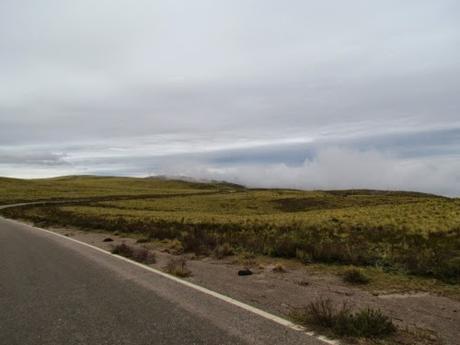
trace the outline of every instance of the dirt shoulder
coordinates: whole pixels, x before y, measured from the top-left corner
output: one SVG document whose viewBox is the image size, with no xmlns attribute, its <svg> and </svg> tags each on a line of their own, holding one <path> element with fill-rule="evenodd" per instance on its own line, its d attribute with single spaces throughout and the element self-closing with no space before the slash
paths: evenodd
<svg viewBox="0 0 460 345">
<path fill-rule="evenodd" d="M 192 276 L 186 279 L 197 284 L 281 316 L 287 317 L 293 308 L 304 306 L 319 297 L 329 298 L 339 304 L 346 303 L 352 307 L 363 308 L 379 308 L 392 318 L 399 327 L 405 330 L 404 335 L 385 344 L 440 344 L 453 345 L 457 343 L 460 332 L 460 301 L 456 298 L 451 298 L 430 292 L 417 290 L 397 289 L 382 290 L 380 285 L 375 286 L 357 287 L 343 282 L 336 269 L 317 265 L 303 265 L 294 261 L 265 258 L 246 258 L 239 256 L 230 256 L 220 260 L 210 257 L 198 258 L 189 254 L 181 256 L 187 258 L 187 267 L 192 271 Z M 151 266 L 162 270 L 172 258 L 178 258 L 170 244 L 158 242 L 137 243 L 138 238 L 104 232 L 90 232 L 72 229 L 54 229 L 50 230 L 109 251 L 119 244 L 124 243 L 134 247 L 146 248 L 155 253 L 157 261 Z M 238 271 L 249 266 L 253 274 L 246 276 L 239 276 Z M 284 272 L 276 272 L 275 265 L 284 267 Z M 357 341 L 361 344 L 378 344 L 371 341 Z M 409 284 L 407 286 L 417 286 L 417 284 Z M 109 238 L 110 242 L 103 242 Z"/>
</svg>

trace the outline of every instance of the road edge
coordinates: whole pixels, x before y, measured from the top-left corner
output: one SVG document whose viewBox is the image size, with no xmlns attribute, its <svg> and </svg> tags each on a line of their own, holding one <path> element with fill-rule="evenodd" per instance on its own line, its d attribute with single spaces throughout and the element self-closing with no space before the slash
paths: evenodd
<svg viewBox="0 0 460 345">
<path fill-rule="evenodd" d="M 231 304 L 249 312 L 269 320 L 278 324 L 296 331 L 304 332 L 307 335 L 315 338 L 327 344 L 334 345 L 340 345 L 339 340 L 330 339 L 324 336 L 318 334 L 279 316 L 270 313 L 258 308 L 237 300 L 233 298 L 193 283 L 166 273 L 160 270 L 154 268 L 119 255 L 114 254 L 101 248 L 95 246 L 66 236 L 43 228 L 38 227 L 13 219 L 7 218 L 0 216 L 3 220 L 27 226 L 34 229 L 53 235 L 92 249 L 104 254 L 126 262 L 158 275 L 182 285 L 213 297 L 227 303 Z M 13 205 L 4 205 L 0 206 L 0 209 L 21 206 L 25 206 L 28 204 L 15 204 Z"/>
</svg>

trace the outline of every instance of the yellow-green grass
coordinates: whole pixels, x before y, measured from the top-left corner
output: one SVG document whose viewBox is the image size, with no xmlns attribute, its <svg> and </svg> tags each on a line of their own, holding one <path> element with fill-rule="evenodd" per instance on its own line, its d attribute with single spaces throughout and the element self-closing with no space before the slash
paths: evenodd
<svg viewBox="0 0 460 345">
<path fill-rule="evenodd" d="M 296 258 L 303 262 L 336 263 L 378 267 L 386 271 L 399 272 L 436 277 L 451 282 L 458 282 L 460 274 L 460 200 L 417 193 L 365 191 L 335 191 L 253 190 L 227 184 L 203 184 L 155 179 L 74 177 L 52 180 L 37 180 L 37 193 L 43 197 L 57 198 L 61 195 L 77 197 L 87 196 L 93 198 L 91 203 L 4 210 L 3 214 L 17 218 L 23 218 L 45 225 L 75 226 L 86 229 L 98 229 L 142 234 L 153 239 L 175 239 L 181 241 L 185 250 L 206 253 L 213 251 L 217 246 L 227 243 L 236 249 L 274 257 Z M 8 195 L 20 195 L 13 185 Z M 120 196 L 131 196 L 129 200 L 120 200 Z M 66 193 L 66 189 L 74 193 Z"/>
<path fill-rule="evenodd" d="M 456 199 L 432 198 L 406 198 L 385 203 L 381 200 L 381 204 L 371 200 L 369 206 L 350 206 L 350 199 L 342 202 L 333 199 L 329 204 L 335 203 L 334 208 L 326 209 L 316 209 L 294 212 L 285 212 L 278 201 L 289 198 L 298 200 L 307 198 L 321 202 L 331 199 L 327 192 L 259 191 L 245 191 L 225 194 L 196 195 L 156 199 L 146 199 L 98 202 L 91 205 L 62 207 L 62 210 L 76 214 L 97 216 L 109 218 L 123 217 L 133 219 L 148 219 L 174 221 L 181 221 L 189 223 L 235 223 L 239 224 L 252 223 L 263 223 L 275 225 L 294 224 L 300 224 L 322 228 L 340 227 L 342 228 L 359 226 L 379 228 L 391 227 L 402 231 L 421 233 L 447 231 L 460 225 L 460 201 Z"/>
<path fill-rule="evenodd" d="M 168 180 L 157 178 L 97 177 L 99 176 L 68 176 L 64 177 L 43 179 L 24 179 L 0 178 L 0 204 L 9 204 L 19 202 L 24 202 L 48 200 L 55 200 L 118 196 L 139 196 L 165 194 L 180 194 L 213 191 L 229 188 L 224 184 L 214 183 L 204 184 L 173 180 Z"/>
</svg>

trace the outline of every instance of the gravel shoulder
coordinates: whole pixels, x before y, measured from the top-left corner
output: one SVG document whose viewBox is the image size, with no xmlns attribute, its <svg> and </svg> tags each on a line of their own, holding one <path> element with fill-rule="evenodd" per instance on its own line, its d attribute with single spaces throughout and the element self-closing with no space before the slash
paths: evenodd
<svg viewBox="0 0 460 345">
<path fill-rule="evenodd" d="M 401 328 L 406 329 L 420 340 L 419 344 L 442 344 L 451 345 L 458 344 L 458 336 L 460 332 L 460 304 L 458 300 L 425 292 L 416 291 L 404 293 L 384 292 L 378 293 L 344 283 L 336 274 L 319 271 L 315 268 L 286 260 L 274 260 L 267 258 L 245 261 L 233 256 L 220 260 L 210 257 L 199 258 L 189 255 L 181 255 L 187 259 L 187 265 L 193 274 L 187 280 L 241 301 L 281 316 L 286 317 L 293 308 L 303 306 L 321 296 L 329 298 L 338 304 L 345 303 L 353 307 L 363 308 L 368 307 L 381 309 L 397 323 Z M 151 266 L 162 270 L 170 259 L 178 257 L 159 243 L 137 243 L 136 238 L 102 232 L 90 232 L 79 230 L 54 228 L 50 230 L 109 251 L 118 244 L 124 243 L 134 247 L 144 247 L 155 253 L 157 261 Z M 253 274 L 248 276 L 238 276 L 237 271 L 249 265 Z M 284 273 L 274 272 L 276 262 L 286 268 Z M 402 337 L 397 343 L 404 344 L 413 344 L 413 338 L 406 339 Z M 109 237 L 112 241 L 104 242 Z"/>
</svg>

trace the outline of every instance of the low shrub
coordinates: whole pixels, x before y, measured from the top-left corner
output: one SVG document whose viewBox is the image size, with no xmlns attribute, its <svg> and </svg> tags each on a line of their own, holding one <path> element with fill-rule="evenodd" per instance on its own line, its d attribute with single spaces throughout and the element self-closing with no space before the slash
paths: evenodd
<svg viewBox="0 0 460 345">
<path fill-rule="evenodd" d="M 348 283 L 355 284 L 367 284 L 370 282 L 370 278 L 361 270 L 356 268 L 351 268 L 347 270 L 346 270 L 343 275 L 343 280 Z"/>
<path fill-rule="evenodd" d="M 187 268 L 186 261 L 184 258 L 174 258 L 169 261 L 164 269 L 166 272 L 175 276 L 180 277 L 182 278 L 191 276 L 192 272 Z"/>
<path fill-rule="evenodd" d="M 354 312 L 344 303 L 339 307 L 335 307 L 333 303 L 330 299 L 319 299 L 312 302 L 304 308 L 300 308 L 291 312 L 291 317 L 297 322 L 305 326 L 311 326 L 329 330 L 335 335 L 341 337 L 383 338 L 392 335 L 397 331 L 396 327 L 390 318 L 383 314 L 381 310 L 368 308 Z"/>
<path fill-rule="evenodd" d="M 133 254 L 133 248 L 129 246 L 124 243 L 117 245 L 112 249 L 111 253 L 114 254 L 126 257 L 131 257 Z"/>
<path fill-rule="evenodd" d="M 239 264 L 247 268 L 256 266 L 257 264 L 256 256 L 253 252 L 245 251 L 241 251 L 238 256 L 238 260 Z"/>
<path fill-rule="evenodd" d="M 156 262 L 156 258 L 155 255 L 146 249 L 142 248 L 138 248 L 140 249 L 135 249 L 131 258 L 136 261 L 139 262 L 147 264 L 152 264 Z"/>
<path fill-rule="evenodd" d="M 164 240 L 164 247 L 165 245 L 164 252 L 166 252 L 175 255 L 179 255 L 183 253 L 184 252 L 184 248 L 181 241 L 177 240 L 178 239 L 175 239 L 171 240 Z"/>
<path fill-rule="evenodd" d="M 222 244 L 224 245 L 220 245 L 215 248 L 213 252 L 213 256 L 218 259 L 222 259 L 225 257 L 230 256 L 234 254 L 233 248 L 227 243 Z"/>
<path fill-rule="evenodd" d="M 310 254 L 307 252 L 303 250 L 299 249 L 296 250 L 296 255 L 295 255 L 298 260 L 304 264 L 308 264 L 312 262 L 312 258 Z"/>
<path fill-rule="evenodd" d="M 156 258 L 154 254 L 144 248 L 134 248 L 123 243 L 116 246 L 111 250 L 112 254 L 123 256 L 133 260 L 139 262 L 146 264 L 152 264 L 156 262 Z"/>
<path fill-rule="evenodd" d="M 390 318 L 383 314 L 381 310 L 368 308 L 354 313 L 347 311 L 339 313 L 334 328 L 334 332 L 341 336 L 361 337 L 370 338 L 380 338 L 388 336 L 396 332 L 396 328 Z"/>
</svg>

